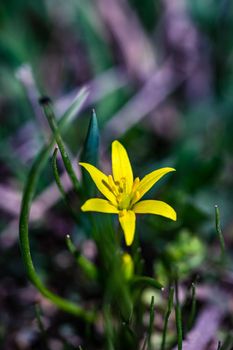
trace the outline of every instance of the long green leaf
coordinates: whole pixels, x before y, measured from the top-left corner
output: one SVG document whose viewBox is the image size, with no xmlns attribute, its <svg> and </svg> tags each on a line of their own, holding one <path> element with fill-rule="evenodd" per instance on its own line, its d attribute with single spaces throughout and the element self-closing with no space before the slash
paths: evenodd
<svg viewBox="0 0 233 350">
<path fill-rule="evenodd" d="M 82 152 L 80 158 L 81 162 L 84 162 L 89 163 L 95 166 L 97 166 L 98 162 L 99 142 L 99 132 L 97 119 L 95 111 L 93 109 L 93 113 L 91 118 L 90 121 L 87 133 Z M 95 192 L 96 192 L 96 188 L 93 182 L 94 181 L 91 181 L 90 177 L 87 173 L 82 166 L 81 172 L 82 170 L 82 181 L 83 189 L 85 189 L 85 194 L 89 197 L 94 196 Z"/>
<path fill-rule="evenodd" d="M 48 145 L 43 147 L 34 162 L 30 170 L 25 186 L 22 199 L 20 216 L 19 225 L 19 236 L 21 252 L 24 264 L 26 269 L 27 275 L 29 279 L 32 283 L 41 293 L 41 294 L 47 298 L 61 309 L 77 316 L 82 317 L 86 320 L 92 322 L 95 316 L 92 312 L 88 312 L 81 307 L 72 302 L 62 298 L 49 290 L 44 284 L 36 272 L 32 259 L 30 248 L 29 235 L 29 222 L 30 210 L 33 197 L 38 180 L 41 172 L 48 158 L 53 145 L 55 141 L 54 137 Z M 59 125 L 65 128 L 68 120 L 71 115 L 68 113 L 61 118 Z M 80 107 L 84 102 L 85 98 L 80 98 Z"/>
</svg>

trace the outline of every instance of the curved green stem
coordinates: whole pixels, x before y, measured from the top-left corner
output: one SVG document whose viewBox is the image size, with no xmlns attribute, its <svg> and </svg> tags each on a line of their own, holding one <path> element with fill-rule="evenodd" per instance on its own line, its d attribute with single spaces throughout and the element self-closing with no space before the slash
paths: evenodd
<svg viewBox="0 0 233 350">
<path fill-rule="evenodd" d="M 48 98 L 41 98 L 40 101 L 41 105 L 43 108 L 46 117 L 59 149 L 64 163 L 64 165 L 76 192 L 79 194 L 80 190 L 80 187 L 79 182 L 76 175 L 69 157 L 62 139 L 56 120 L 55 116 L 50 99 Z"/>
<path fill-rule="evenodd" d="M 60 297 L 49 290 L 45 286 L 36 272 L 33 263 L 30 250 L 29 236 L 28 235 L 29 231 L 28 229 L 30 209 L 33 196 L 36 185 L 40 172 L 41 171 L 50 151 L 50 147 L 44 147 L 35 161 L 30 171 L 26 184 L 23 195 L 20 217 L 19 229 L 20 245 L 23 259 L 28 277 L 34 285 L 41 293 L 43 295 L 50 300 L 61 309 L 67 312 L 83 318 L 88 321 L 94 321 L 94 313 L 85 311 L 85 310 L 74 303 Z"/>
<path fill-rule="evenodd" d="M 73 209 L 68 200 L 67 195 L 64 189 L 61 181 L 59 175 L 57 165 L 57 154 L 58 150 L 57 146 L 54 150 L 52 158 L 52 165 L 55 181 L 60 192 L 73 218 L 77 223 L 78 219 L 76 212 Z"/>
<path fill-rule="evenodd" d="M 23 260 L 26 270 L 29 279 L 32 283 L 41 293 L 41 294 L 47 298 L 61 309 L 76 316 L 83 317 L 86 321 L 93 322 L 95 318 L 95 314 L 92 312 L 88 312 L 79 306 L 59 296 L 52 292 L 45 286 L 36 272 L 31 256 L 29 238 L 29 220 L 31 204 L 39 176 L 49 156 L 55 141 L 53 137 L 48 146 L 44 146 L 31 167 L 25 187 L 22 200 L 19 224 L 19 234 L 20 246 Z M 60 120 L 59 125 L 60 126 L 65 128 L 67 120 L 73 117 L 75 112 L 77 113 L 85 101 L 87 96 L 86 91 L 81 90 L 73 104 Z"/>
</svg>

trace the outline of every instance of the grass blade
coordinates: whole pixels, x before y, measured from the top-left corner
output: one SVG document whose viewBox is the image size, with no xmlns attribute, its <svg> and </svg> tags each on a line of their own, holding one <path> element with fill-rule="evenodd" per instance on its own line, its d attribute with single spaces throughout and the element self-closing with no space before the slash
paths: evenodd
<svg viewBox="0 0 233 350">
<path fill-rule="evenodd" d="M 90 121 L 87 133 L 82 152 L 81 151 L 80 161 L 83 162 L 89 163 L 95 166 L 97 166 L 98 161 L 99 143 L 99 132 L 97 119 L 95 111 L 93 109 L 93 113 L 91 118 Z M 85 190 L 85 195 L 89 197 L 93 197 L 95 195 L 96 189 L 96 188 L 93 182 L 90 178 L 90 177 L 87 173 L 83 168 L 81 168 L 82 174 L 82 183 L 83 187 Z"/>
<path fill-rule="evenodd" d="M 153 330 L 154 322 L 155 308 L 154 301 L 154 297 L 153 295 L 151 299 L 150 310 L 150 318 L 149 322 L 148 337 L 147 336 L 148 340 L 147 339 L 148 346 L 148 350 L 151 350 L 152 348 L 151 341 L 151 337 Z"/>
<path fill-rule="evenodd" d="M 163 286 L 157 281 L 154 279 L 150 277 L 142 276 L 137 276 L 133 277 L 131 282 L 134 288 L 135 287 L 139 287 L 143 288 L 148 287 L 148 286 L 156 289 L 163 290 Z"/>
<path fill-rule="evenodd" d="M 35 305 L 35 314 L 39 330 L 40 330 L 41 335 L 41 339 L 43 346 L 44 350 L 46 350 L 48 349 L 47 342 L 46 332 L 41 318 L 41 309 L 39 304 L 37 302 Z"/>
<path fill-rule="evenodd" d="M 194 281 L 191 286 L 191 310 L 188 322 L 188 329 L 191 329 L 192 326 L 195 318 L 196 312 L 196 287 Z"/>
<path fill-rule="evenodd" d="M 225 251 L 226 251 L 225 247 L 225 243 L 221 228 L 220 217 L 220 213 L 219 209 L 217 205 L 215 205 L 215 221 L 216 231 L 218 235 L 220 243 L 221 249 L 221 257 L 223 261 L 225 258 Z"/>
<path fill-rule="evenodd" d="M 51 130 L 53 134 L 59 149 L 60 150 L 64 165 L 76 192 L 79 194 L 79 191 L 80 187 L 79 182 L 75 173 L 71 162 L 62 139 L 58 126 L 50 99 L 46 97 L 44 97 L 40 99 L 40 103 L 44 111 L 46 117 L 50 126 Z"/>
<path fill-rule="evenodd" d="M 56 305 L 61 309 L 67 312 L 80 317 L 92 323 L 95 317 L 93 312 L 88 312 L 81 307 L 77 305 L 77 304 L 60 297 L 54 293 L 49 290 L 44 284 L 36 272 L 32 259 L 30 248 L 29 237 L 29 222 L 30 210 L 33 197 L 38 180 L 41 172 L 49 156 L 51 150 L 55 141 L 52 139 L 48 145 L 42 148 L 37 157 L 33 163 L 28 175 L 23 193 L 19 222 L 19 238 L 22 257 L 25 267 L 27 275 L 29 279 L 36 288 L 40 291 L 42 295 L 48 299 Z M 60 121 L 60 126 L 66 126 L 68 120 L 71 115 L 68 113 L 63 116 Z M 82 104 L 83 100 L 79 103 Z"/>
<path fill-rule="evenodd" d="M 86 258 L 79 252 L 78 251 L 71 239 L 70 235 L 66 235 L 66 243 L 67 247 L 70 252 L 74 257 L 77 263 L 85 273 L 90 279 L 96 280 L 98 276 L 98 272 L 95 266 L 91 261 Z"/>
<path fill-rule="evenodd" d="M 66 192 L 65 191 L 61 182 L 60 177 L 58 172 L 57 163 L 57 154 L 58 150 L 57 146 L 54 150 L 52 158 L 52 165 L 55 181 L 62 196 L 71 214 L 75 221 L 78 221 L 77 215 L 75 211 L 74 211 L 72 207 L 69 203 Z"/>
<path fill-rule="evenodd" d="M 179 299 L 178 279 L 179 278 L 176 278 L 175 281 L 175 295 L 176 303 L 175 308 L 176 320 L 177 336 L 178 346 L 178 350 L 182 350 L 182 340 L 183 336 L 182 325 L 182 320 L 181 309 Z"/>
<path fill-rule="evenodd" d="M 163 350 L 165 349 L 166 339 L 167 331 L 168 321 L 173 307 L 174 293 L 174 289 L 172 286 L 169 291 L 168 303 L 166 312 L 164 322 L 163 332 L 162 337 L 161 350 Z"/>
</svg>

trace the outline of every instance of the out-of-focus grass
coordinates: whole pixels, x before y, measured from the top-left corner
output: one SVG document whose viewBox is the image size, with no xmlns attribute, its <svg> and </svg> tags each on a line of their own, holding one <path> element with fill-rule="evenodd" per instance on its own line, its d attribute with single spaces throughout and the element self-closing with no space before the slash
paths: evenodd
<svg viewBox="0 0 233 350">
<path fill-rule="evenodd" d="M 233 106 L 232 102 L 233 72 L 232 48 L 233 44 L 233 8 L 230 1 L 184 1 L 182 6 L 179 1 L 149 1 L 145 4 L 137 0 L 115 2 L 119 12 L 110 12 L 110 24 L 101 9 L 108 1 L 71 2 L 55 1 L 4 1 L 0 4 L 0 119 L 0 189 L 1 291 L 3 306 L 0 318 L 2 346 L 6 348 L 40 348 L 38 331 L 34 323 L 35 317 L 33 303 L 40 296 L 27 284 L 17 245 L 17 209 L 20 204 L 18 195 L 22 190 L 31 164 L 50 131 L 36 102 L 40 94 L 49 95 L 57 104 L 57 114 L 61 115 L 64 110 L 61 106 L 62 99 L 84 84 L 90 84 L 91 89 L 89 105 L 74 122 L 64 138 L 70 154 L 75 158 L 83 143 L 92 107 L 96 108 L 101 134 L 109 129 L 109 139 L 116 130 L 111 130 L 111 119 L 118 115 L 118 125 L 124 125 L 123 108 L 129 108 L 132 121 L 134 114 L 141 113 L 141 119 L 123 134 L 118 135 L 129 152 L 135 171 L 140 177 L 156 167 L 169 165 L 175 167 L 177 171 L 173 177 L 160 182 L 150 193 L 151 197 L 165 200 L 177 209 L 178 218 L 176 223 L 167 222 L 157 217 L 143 216 L 138 219 L 138 231 L 142 248 L 142 255 L 147 274 L 166 280 L 171 267 L 167 261 L 175 263 L 182 270 L 181 285 L 191 284 L 195 275 L 200 274 L 200 284 L 206 288 L 212 283 L 228 294 L 232 289 L 232 272 L 230 266 L 232 254 L 232 196 Z M 34 221 L 30 238 L 35 263 L 44 279 L 62 294 L 78 300 L 82 295 L 98 306 L 101 293 L 97 288 L 92 296 L 88 282 L 75 265 L 65 246 L 65 234 L 71 233 L 76 244 L 82 247 L 85 254 L 95 257 L 96 247 L 91 238 L 89 218 L 80 213 L 80 225 L 75 227 L 72 219 L 60 200 L 53 200 L 45 214 Z M 82 344 L 88 348 L 102 348 L 102 321 L 100 320 L 88 344 L 89 334 L 81 322 L 65 316 L 50 307 L 43 301 L 50 349 L 58 349 L 66 343 L 68 349 Z M 138 41 L 148 40 L 156 64 L 150 74 L 142 76 L 144 61 L 140 59 L 136 70 L 129 66 L 141 54 L 138 50 L 131 52 L 131 37 L 125 30 L 124 18 Z M 218 260 L 220 248 L 214 226 L 214 204 L 219 206 L 221 214 L 221 223 L 229 257 L 229 264 L 225 272 L 212 267 Z M 157 99 L 158 94 L 164 91 L 164 98 L 147 112 L 141 104 L 134 104 L 140 97 L 141 91 L 155 74 L 162 75 L 156 86 L 152 84 L 146 95 L 152 101 Z M 42 193 L 53 181 L 52 167 L 48 165 L 41 176 L 36 193 Z M 102 139 L 102 167 L 109 169 L 106 153 L 110 145 Z M 227 321 L 219 327 L 224 337 L 228 330 L 232 328 L 232 320 L 226 312 Z M 168 79 L 161 72 L 167 59 L 172 63 L 171 75 Z M 81 203 L 71 192 L 69 198 L 75 210 L 79 211 Z M 156 333 L 161 335 L 163 322 L 156 321 L 155 331 L 151 338 L 153 343 Z M 26 64 L 31 67 L 34 82 L 25 70 L 21 67 Z M 198 302 L 204 305 L 209 300 L 200 293 Z M 174 324 L 167 338 L 174 340 Z M 114 26 L 117 14 L 121 20 L 118 26 Z M 110 317 L 106 306 L 104 318 Z M 109 325 L 108 334 L 115 332 Z M 81 286 L 77 280 L 81 273 Z M 166 306 L 159 313 L 164 314 Z"/>
</svg>

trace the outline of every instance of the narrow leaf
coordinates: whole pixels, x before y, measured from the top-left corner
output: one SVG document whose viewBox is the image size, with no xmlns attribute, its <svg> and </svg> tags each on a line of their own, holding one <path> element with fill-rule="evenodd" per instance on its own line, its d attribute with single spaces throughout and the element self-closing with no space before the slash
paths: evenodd
<svg viewBox="0 0 233 350">
<path fill-rule="evenodd" d="M 176 303 L 175 307 L 176 321 L 177 337 L 178 345 L 178 350 L 182 350 L 183 336 L 182 324 L 182 320 L 181 309 L 179 299 L 178 278 L 176 278 L 175 281 L 175 295 Z"/>
<path fill-rule="evenodd" d="M 57 123 L 52 105 L 52 104 L 49 98 L 45 97 L 44 97 L 40 99 L 40 103 L 44 111 L 44 113 L 48 121 L 50 127 L 55 139 L 61 153 L 62 158 L 64 163 L 64 165 L 76 192 L 79 194 L 79 182 L 76 175 L 74 170 L 70 159 L 67 152 Z"/>
<path fill-rule="evenodd" d="M 93 113 L 92 116 L 90 120 L 88 129 L 82 152 L 80 158 L 81 162 L 83 162 L 88 163 L 92 165 L 97 166 L 98 162 L 99 140 L 99 132 L 97 119 L 95 111 L 93 109 Z M 96 189 L 95 185 L 94 185 L 93 181 L 91 181 L 90 177 L 85 170 L 82 167 L 81 172 L 82 170 L 82 175 L 83 187 L 85 190 L 85 194 L 89 197 L 94 196 Z"/>
<path fill-rule="evenodd" d="M 169 291 L 168 303 L 166 312 L 164 322 L 163 333 L 162 337 L 161 350 L 164 350 L 165 348 L 166 340 L 167 330 L 168 322 L 173 306 L 174 293 L 174 289 L 172 286 Z"/>
<path fill-rule="evenodd" d="M 159 282 L 152 278 L 144 276 L 135 276 L 131 281 L 133 287 L 145 288 L 149 286 L 150 287 L 161 290 L 163 290 L 163 287 Z"/>
<path fill-rule="evenodd" d="M 220 214 L 219 209 L 217 205 L 215 205 L 215 219 L 216 231 L 218 235 L 220 243 L 221 249 L 221 257 L 223 261 L 225 258 L 225 243 L 221 228 L 220 218 Z"/>
<path fill-rule="evenodd" d="M 66 241 L 67 247 L 72 255 L 73 255 L 77 263 L 86 275 L 87 276 L 91 279 L 96 280 L 98 275 L 97 269 L 96 268 L 94 264 L 80 253 L 75 246 L 71 239 L 70 235 L 66 235 Z"/>
</svg>

